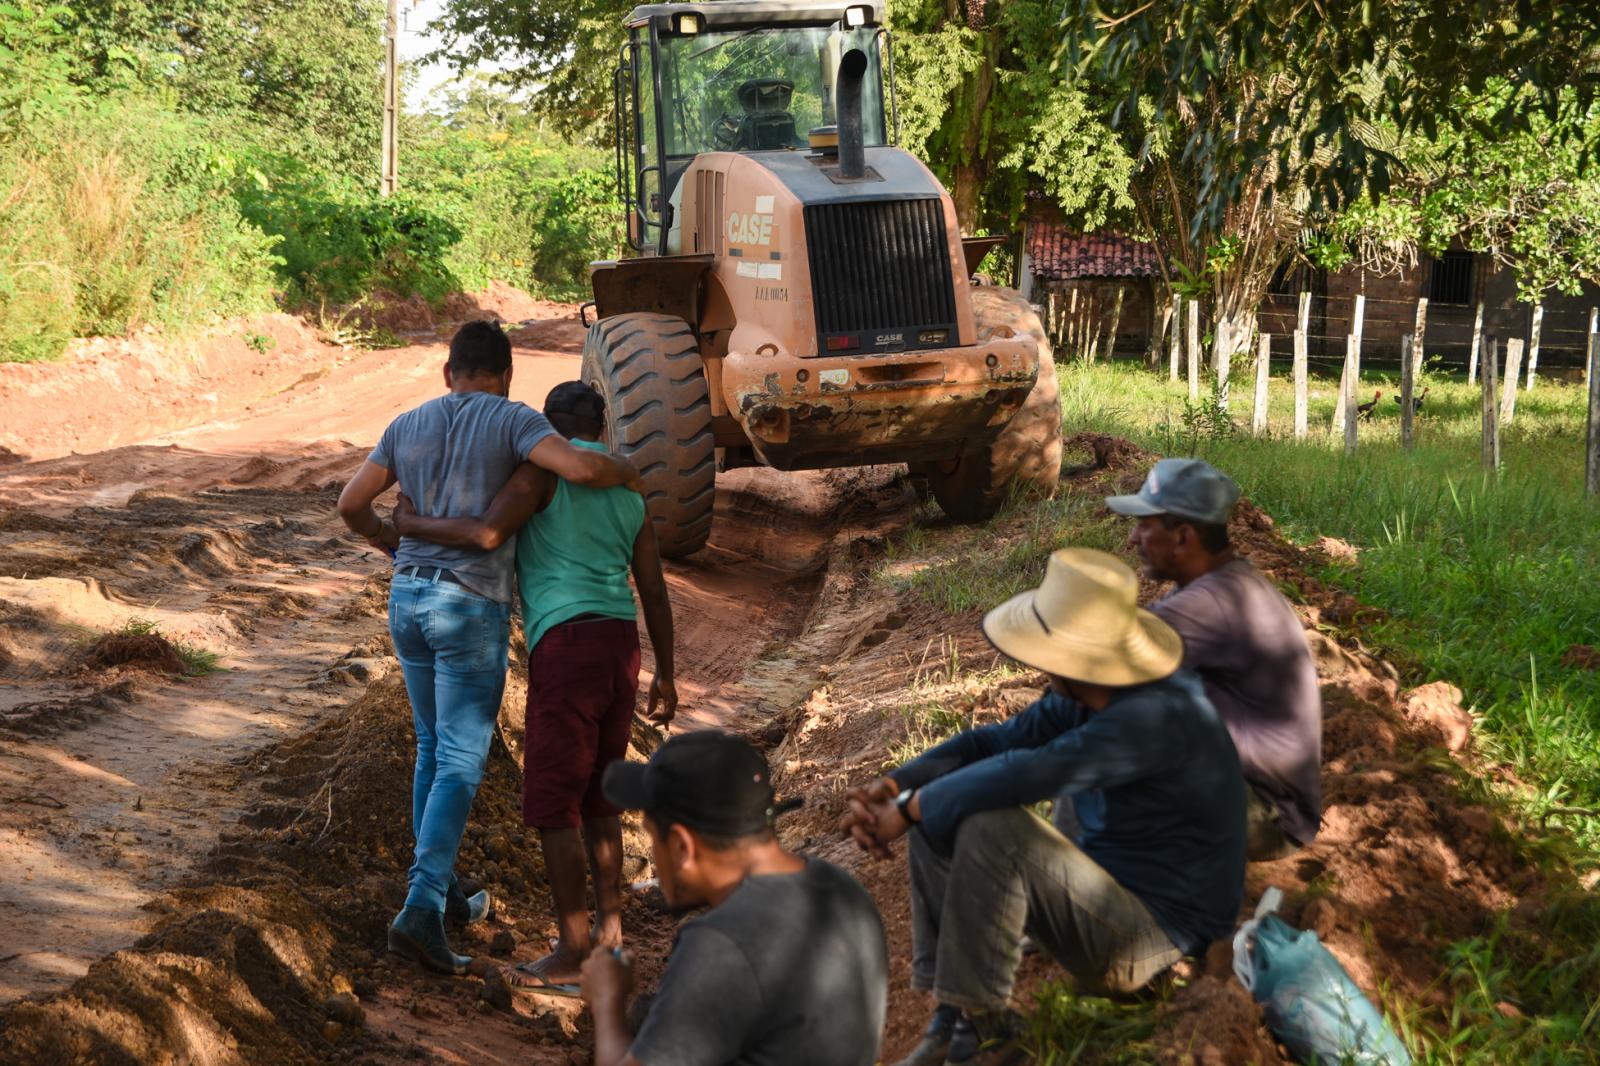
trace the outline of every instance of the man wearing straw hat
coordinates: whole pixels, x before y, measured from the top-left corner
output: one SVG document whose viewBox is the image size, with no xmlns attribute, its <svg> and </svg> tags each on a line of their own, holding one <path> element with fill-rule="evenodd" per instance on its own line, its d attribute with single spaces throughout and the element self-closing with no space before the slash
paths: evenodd
<svg viewBox="0 0 1600 1066">
<path fill-rule="evenodd" d="M 1111 554 L 1067 548 L 1051 555 L 1043 584 L 988 612 L 982 632 L 999 651 L 1050 676 L 1049 688 L 1030 708 L 1010 720 L 962 732 L 870 785 L 850 791 L 844 825 L 863 848 L 887 858 L 891 841 L 908 833 L 913 925 L 912 986 L 932 991 L 938 1006 L 922 1043 L 903 1065 L 1012 1062 L 1017 1019 L 1007 1007 L 1025 932 L 1089 989 L 1119 993 L 1135 991 L 1185 955 L 1194 955 L 1230 931 L 1243 896 L 1245 795 L 1233 742 L 1194 674 L 1179 670 L 1182 642 L 1172 627 L 1136 605 L 1137 581 L 1131 569 Z M 1063 794 L 1075 795 L 1082 832 L 1074 843 L 1025 807 Z"/>
</svg>

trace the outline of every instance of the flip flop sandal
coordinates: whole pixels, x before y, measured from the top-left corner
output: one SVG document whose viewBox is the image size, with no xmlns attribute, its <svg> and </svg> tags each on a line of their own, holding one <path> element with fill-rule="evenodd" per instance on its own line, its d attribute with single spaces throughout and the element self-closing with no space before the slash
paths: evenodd
<svg viewBox="0 0 1600 1066">
<path fill-rule="evenodd" d="M 507 973 L 508 982 L 514 990 L 537 994 L 566 998 L 581 998 L 580 985 L 573 983 L 561 983 L 551 982 L 540 973 L 532 969 L 534 962 L 518 964 Z"/>
</svg>

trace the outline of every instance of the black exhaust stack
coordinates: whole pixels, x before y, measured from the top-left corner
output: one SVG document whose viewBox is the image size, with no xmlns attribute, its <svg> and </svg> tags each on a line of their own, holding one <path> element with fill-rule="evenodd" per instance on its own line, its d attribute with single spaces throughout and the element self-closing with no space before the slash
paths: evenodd
<svg viewBox="0 0 1600 1066">
<path fill-rule="evenodd" d="M 867 56 L 861 49 L 851 49 L 841 58 L 836 85 L 836 104 L 839 148 L 839 177 L 846 179 L 861 179 L 865 174 L 862 105 L 863 78 L 868 66 Z"/>
</svg>

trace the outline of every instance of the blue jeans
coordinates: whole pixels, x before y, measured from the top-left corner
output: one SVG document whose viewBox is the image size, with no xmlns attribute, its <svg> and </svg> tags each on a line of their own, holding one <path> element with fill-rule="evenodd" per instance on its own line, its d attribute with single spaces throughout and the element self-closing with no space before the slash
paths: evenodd
<svg viewBox="0 0 1600 1066">
<path fill-rule="evenodd" d="M 416 843 L 414 862 L 409 871 L 407 905 L 441 912 L 472 802 L 483 774 L 501 703 L 508 660 L 509 605 L 485 598 L 453 583 L 396 574 L 391 584 L 389 626 L 413 710 L 417 747 L 412 794 L 412 825 Z"/>
</svg>

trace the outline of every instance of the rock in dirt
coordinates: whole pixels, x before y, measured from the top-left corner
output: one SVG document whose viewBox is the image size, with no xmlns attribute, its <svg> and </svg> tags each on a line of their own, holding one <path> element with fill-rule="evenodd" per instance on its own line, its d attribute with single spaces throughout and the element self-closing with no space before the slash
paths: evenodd
<svg viewBox="0 0 1600 1066">
<path fill-rule="evenodd" d="M 357 1027 L 363 1025 L 365 1020 L 364 1009 L 355 995 L 348 993 L 339 993 L 327 998 L 324 1003 L 324 1009 L 330 1020 L 346 1026 Z"/>
<path fill-rule="evenodd" d="M 1407 719 L 1420 730 L 1435 737 L 1448 751 L 1455 753 L 1465 750 L 1470 743 L 1473 723 L 1471 715 L 1460 704 L 1462 693 L 1458 688 L 1446 682 L 1434 682 L 1406 693 L 1402 702 L 1402 709 Z"/>
<path fill-rule="evenodd" d="M 1342 539 L 1326 536 L 1321 536 L 1314 547 L 1329 559 L 1335 565 L 1348 568 L 1357 565 L 1359 561 L 1359 552 L 1357 548 Z"/>
<path fill-rule="evenodd" d="M 508 957 L 514 952 L 517 943 L 514 934 L 508 930 L 501 930 L 491 939 L 488 949 L 492 956 L 503 958 Z"/>
<path fill-rule="evenodd" d="M 503 973 L 498 967 L 485 973 L 479 993 L 480 999 L 497 1009 L 510 1010 L 512 1003 L 512 990 Z"/>
<path fill-rule="evenodd" d="M 88 665 L 103 668 L 125 666 L 185 677 L 189 672 L 188 666 L 172 644 L 165 638 L 155 633 L 121 633 L 105 635 L 89 648 L 86 658 Z"/>
</svg>

